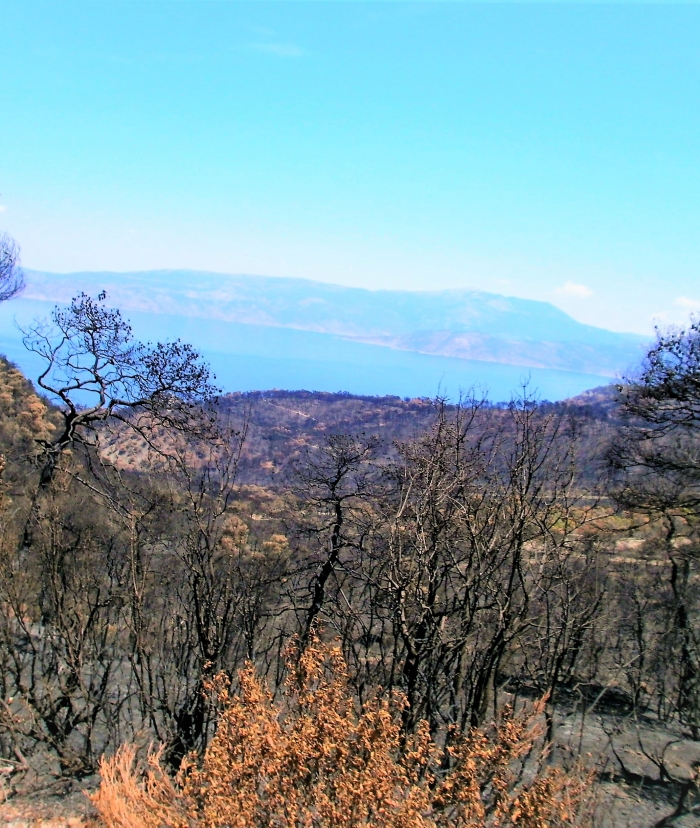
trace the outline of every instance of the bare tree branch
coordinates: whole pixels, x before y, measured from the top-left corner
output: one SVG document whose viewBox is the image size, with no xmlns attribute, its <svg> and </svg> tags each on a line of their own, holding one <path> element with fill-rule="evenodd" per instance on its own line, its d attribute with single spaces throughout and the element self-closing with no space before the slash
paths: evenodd
<svg viewBox="0 0 700 828">
<path fill-rule="evenodd" d="M 16 295 L 23 289 L 25 282 L 23 272 L 19 264 L 19 248 L 11 237 L 6 234 L 0 234 L 0 302 L 5 301 Z"/>
</svg>

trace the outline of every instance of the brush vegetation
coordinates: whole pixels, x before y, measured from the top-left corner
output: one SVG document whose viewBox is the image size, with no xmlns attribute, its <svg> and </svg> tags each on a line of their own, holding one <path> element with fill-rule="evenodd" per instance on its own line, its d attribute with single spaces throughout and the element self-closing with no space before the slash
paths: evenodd
<svg viewBox="0 0 700 828">
<path fill-rule="evenodd" d="M 694 811 L 700 751 L 700 612 L 698 543 L 700 444 L 699 326 L 662 335 L 639 372 L 620 387 L 558 405 L 539 403 L 526 389 L 508 405 L 492 406 L 475 397 L 448 402 L 280 392 L 219 398 L 197 354 L 185 345 L 141 345 L 104 297 L 83 297 L 28 334 L 28 343 L 47 363 L 39 384 L 54 400 L 42 399 L 14 366 L 0 361 L 0 452 L 3 456 L 0 552 L 0 763 L 7 796 L 18 795 L 45 780 L 82 780 L 100 772 L 104 782 L 93 800 L 108 825 L 267 825 L 293 826 L 574 825 L 594 819 L 588 792 L 653 790 L 665 825 Z"/>
</svg>

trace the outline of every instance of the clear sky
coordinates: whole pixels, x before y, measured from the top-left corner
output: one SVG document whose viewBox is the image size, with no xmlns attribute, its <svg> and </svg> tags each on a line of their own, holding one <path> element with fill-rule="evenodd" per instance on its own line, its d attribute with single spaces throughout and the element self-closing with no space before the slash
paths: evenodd
<svg viewBox="0 0 700 828">
<path fill-rule="evenodd" d="M 308 278 L 371 288 L 431 289 L 465 287 L 552 301 L 577 319 L 617 330 L 649 332 L 654 319 L 679 323 L 700 306 L 700 4 L 226 2 L 217 0 L 0 0 L 0 225 L 20 242 L 26 267 L 49 270 L 129 270 L 179 267 Z"/>
</svg>

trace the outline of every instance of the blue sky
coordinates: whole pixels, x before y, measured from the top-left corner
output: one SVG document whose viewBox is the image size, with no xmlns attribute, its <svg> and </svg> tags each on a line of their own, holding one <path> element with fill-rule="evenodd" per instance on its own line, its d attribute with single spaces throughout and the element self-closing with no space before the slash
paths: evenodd
<svg viewBox="0 0 700 828">
<path fill-rule="evenodd" d="M 649 332 L 654 321 L 681 322 L 700 307 L 700 4 L 226 2 L 213 0 L 0 0 L 0 112 L 0 227 L 17 237 L 26 266 L 46 270 L 128 270 L 178 267 L 308 278 L 370 288 L 430 289 L 468 287 L 553 302 L 582 321 L 618 330 Z"/>
</svg>

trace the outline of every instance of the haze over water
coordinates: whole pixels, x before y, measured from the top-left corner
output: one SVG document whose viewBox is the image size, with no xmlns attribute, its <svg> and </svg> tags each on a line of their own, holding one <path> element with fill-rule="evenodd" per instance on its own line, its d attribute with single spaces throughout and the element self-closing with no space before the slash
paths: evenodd
<svg viewBox="0 0 700 828">
<path fill-rule="evenodd" d="M 247 2 L 98 0 L 2 0 L 4 43 L 0 55 L 0 101 L 12 124 L 0 132 L 0 226 L 19 241 L 27 268 L 45 272 L 187 270 L 297 278 L 373 290 L 472 290 L 550 303 L 584 324 L 651 337 L 654 323 L 684 323 L 700 305 L 700 165 L 700 8 L 697 4 L 577 3 Z M 258 358 L 267 358 L 266 333 L 257 332 Z M 258 377 L 279 381 L 258 366 Z M 325 344 L 313 359 L 324 360 Z"/>
</svg>

